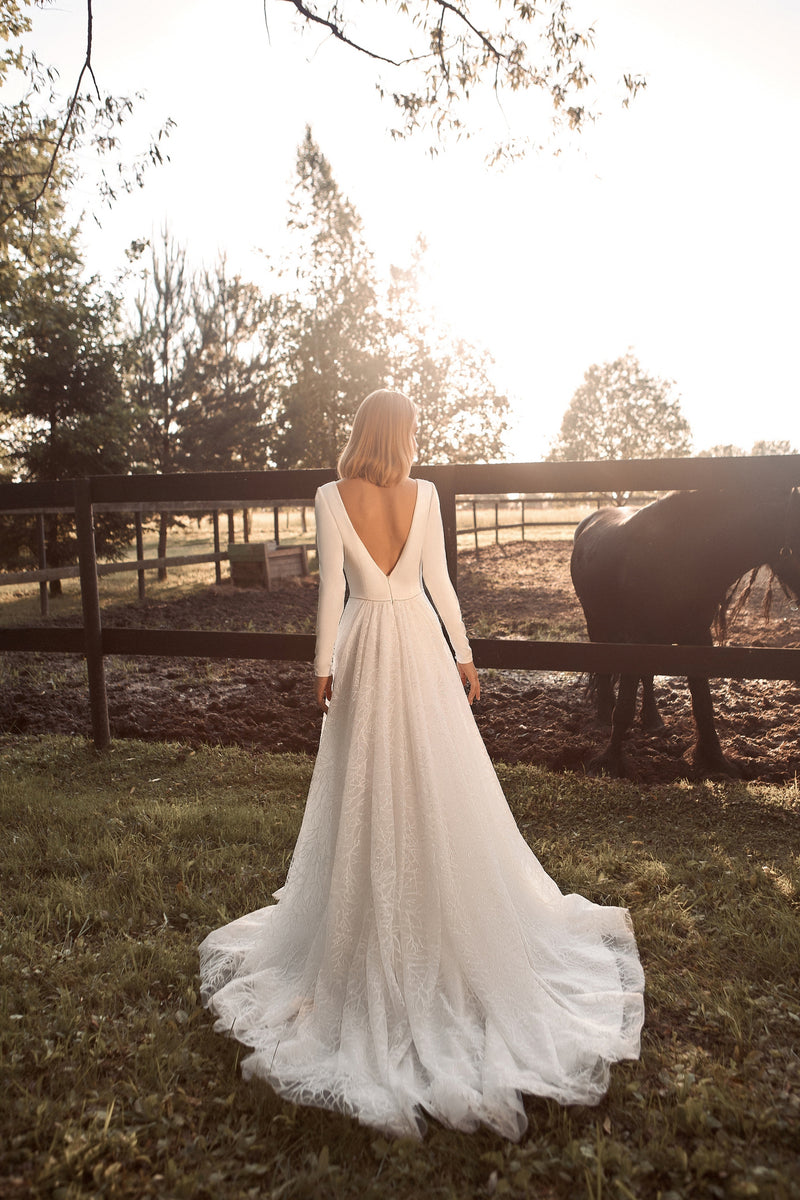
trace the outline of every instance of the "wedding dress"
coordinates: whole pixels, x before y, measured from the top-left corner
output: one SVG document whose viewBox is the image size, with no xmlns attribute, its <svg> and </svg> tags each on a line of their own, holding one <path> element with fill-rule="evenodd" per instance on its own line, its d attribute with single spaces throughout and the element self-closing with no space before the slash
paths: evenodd
<svg viewBox="0 0 800 1200">
<path fill-rule="evenodd" d="M 521 838 L 477 729 L 436 614 L 422 588 L 423 579 L 460 661 L 471 659 L 457 600 L 447 573 L 438 497 L 432 484 L 420 479 L 410 532 L 397 564 L 388 576 L 376 564 L 352 527 L 336 482 L 319 489 L 316 505 L 321 587 L 315 672 L 334 675 L 333 697 L 324 723 L 305 814 L 284 887 L 272 903 L 211 933 L 201 945 L 202 997 L 217 1018 L 216 1027 L 252 1049 L 242 1065 L 245 1077 L 260 1076 L 289 1101 L 337 1109 L 390 1133 L 420 1136 L 426 1113 L 453 1128 L 472 1131 L 480 1122 L 515 1140 L 527 1126 L 520 1093 L 532 1093 L 568 1104 L 596 1104 L 607 1089 L 610 1063 L 638 1056 L 643 1012 L 643 976 L 627 910 L 595 905 L 579 895 L 563 895 Z"/>
</svg>

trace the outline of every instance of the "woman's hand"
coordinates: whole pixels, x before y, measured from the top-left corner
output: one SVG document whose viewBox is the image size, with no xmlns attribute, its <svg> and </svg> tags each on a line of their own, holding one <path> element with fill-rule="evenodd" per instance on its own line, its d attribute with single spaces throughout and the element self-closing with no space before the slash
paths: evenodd
<svg viewBox="0 0 800 1200">
<path fill-rule="evenodd" d="M 457 665 L 462 684 L 469 685 L 469 691 L 467 697 L 469 704 L 472 705 L 474 701 L 480 700 L 480 684 L 477 671 L 473 661 L 466 663 L 458 663 Z"/>
<path fill-rule="evenodd" d="M 324 677 L 315 676 L 315 694 L 317 706 L 324 712 L 330 702 L 332 695 L 332 686 L 333 678 L 331 675 Z"/>
</svg>

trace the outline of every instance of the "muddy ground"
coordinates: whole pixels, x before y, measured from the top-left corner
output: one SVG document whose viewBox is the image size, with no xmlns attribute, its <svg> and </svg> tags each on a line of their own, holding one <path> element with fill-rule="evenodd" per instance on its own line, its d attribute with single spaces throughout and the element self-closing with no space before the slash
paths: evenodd
<svg viewBox="0 0 800 1200">
<path fill-rule="evenodd" d="M 224 743 L 314 754 L 321 720 L 312 699 L 311 665 L 160 658 L 108 658 L 106 668 L 111 728 L 113 737 L 173 740 L 187 744 Z M 569 541 L 535 541 L 459 554 L 459 588 L 467 629 L 475 636 L 585 638 L 585 624 L 569 578 Z M 482 677 L 483 696 L 474 714 L 491 756 L 499 761 L 541 764 L 554 769 L 583 771 L 605 743 L 607 731 L 596 722 L 584 679 L 571 674 L 484 671 Z M 730 681 L 712 683 L 721 742 L 746 778 L 777 782 L 795 780 L 800 770 L 800 682 Z M 226 582 L 175 602 L 148 601 L 103 610 L 105 625 L 266 631 L 313 632 L 317 590 L 315 578 L 285 581 L 272 592 L 236 589 Z M 67 655 L 11 655 L 0 656 L 0 732 L 85 734 L 90 726 L 83 660 Z M 646 734 L 636 725 L 627 748 L 628 775 L 642 782 L 696 777 L 690 757 L 694 731 L 685 680 L 658 679 L 657 693 L 667 729 L 660 735 Z M 766 580 L 762 578 L 729 635 L 729 643 L 800 648 L 800 611 L 777 592 L 767 624 L 760 613 Z M 49 623 L 68 624 L 55 615 Z"/>
</svg>

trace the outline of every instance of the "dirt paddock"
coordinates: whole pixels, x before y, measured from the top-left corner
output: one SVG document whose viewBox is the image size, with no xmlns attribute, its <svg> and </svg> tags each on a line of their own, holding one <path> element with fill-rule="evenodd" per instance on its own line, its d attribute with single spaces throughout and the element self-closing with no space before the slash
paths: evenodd
<svg viewBox="0 0 800 1200">
<path fill-rule="evenodd" d="M 312 699 L 312 669 L 304 664 L 153 658 L 108 658 L 105 665 L 113 737 L 173 740 L 187 744 L 224 743 L 314 754 L 321 722 Z M 459 554 L 459 591 L 468 631 L 475 636 L 584 639 L 586 627 L 569 578 L 570 541 L 544 540 Z M 494 760 L 541 764 L 553 769 L 582 771 L 604 744 L 608 732 L 596 722 L 583 678 L 571 674 L 484 671 L 482 677 L 483 697 L 474 715 Z M 792 781 L 800 772 L 800 682 L 718 681 L 712 685 L 722 748 L 737 762 L 745 778 L 776 782 Z M 103 610 L 104 625 L 208 629 L 313 632 L 317 593 L 315 577 L 286 581 L 273 592 L 235 589 L 228 583 L 203 589 L 182 600 L 161 603 L 156 599 Z M 0 732 L 85 734 L 90 726 L 84 662 L 72 655 L 0 655 Z M 660 678 L 655 687 L 667 729 L 654 736 L 634 727 L 627 746 L 628 775 L 642 783 L 695 777 L 691 761 L 693 726 L 686 680 Z M 729 643 L 800 648 L 800 611 L 777 591 L 768 623 L 760 613 L 767 579 L 761 579 L 729 635 Z"/>
</svg>

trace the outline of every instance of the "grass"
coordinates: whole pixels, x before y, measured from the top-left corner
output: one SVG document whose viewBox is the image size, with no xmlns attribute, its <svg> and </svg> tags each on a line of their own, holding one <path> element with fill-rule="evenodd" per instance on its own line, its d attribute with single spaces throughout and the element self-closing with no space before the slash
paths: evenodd
<svg viewBox="0 0 800 1200">
<path fill-rule="evenodd" d="M 124 742 L 99 756 L 82 740 L 51 737 L 0 739 L 2 922 L 0 996 L 0 1130 L 0 1195 L 11 1197 L 218 1197 L 328 1198 L 520 1196 L 544 1200 L 717 1197 L 800 1198 L 797 1132 L 800 1117 L 798 855 L 799 789 L 712 783 L 646 788 L 519 767 L 499 770 L 520 829 L 563 889 L 631 908 L 646 972 L 648 1013 L 641 1061 L 615 1067 L 609 1094 L 597 1109 L 563 1109 L 547 1101 L 528 1100 L 529 1132 L 516 1147 L 484 1132 L 465 1136 L 433 1126 L 423 1144 L 387 1140 L 342 1117 L 281 1103 L 264 1085 L 241 1082 L 237 1044 L 214 1034 L 197 998 L 196 945 L 209 929 L 262 904 L 282 881 L 300 822 L 311 766 L 307 759 L 209 747 L 195 753 L 175 745 Z"/>
</svg>

